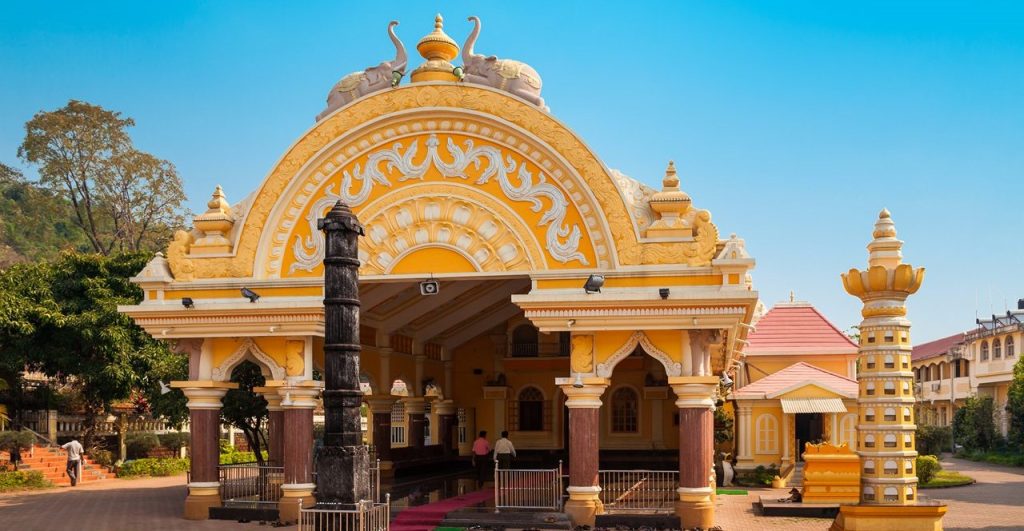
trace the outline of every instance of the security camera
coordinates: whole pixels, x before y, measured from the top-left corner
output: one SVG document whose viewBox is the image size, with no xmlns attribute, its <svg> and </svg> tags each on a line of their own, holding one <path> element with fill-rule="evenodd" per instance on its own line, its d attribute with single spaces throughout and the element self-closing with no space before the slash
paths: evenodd
<svg viewBox="0 0 1024 531">
<path fill-rule="evenodd" d="M 419 283 L 421 295 L 437 295 L 439 292 L 439 282 L 435 280 L 426 280 Z"/>
</svg>

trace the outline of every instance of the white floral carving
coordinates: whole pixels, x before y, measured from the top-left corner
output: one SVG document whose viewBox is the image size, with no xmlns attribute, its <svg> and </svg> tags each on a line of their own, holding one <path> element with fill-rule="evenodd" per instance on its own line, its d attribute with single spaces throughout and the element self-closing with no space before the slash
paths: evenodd
<svg viewBox="0 0 1024 531">
<path fill-rule="evenodd" d="M 270 370 L 272 379 L 277 380 L 281 380 L 285 379 L 285 369 L 278 364 L 274 359 L 260 349 L 258 345 L 250 338 L 246 338 L 239 346 L 233 354 L 212 370 L 212 379 L 215 381 L 228 381 L 235 366 L 243 360 L 247 353 L 251 353 L 255 358 Z"/>
<path fill-rule="evenodd" d="M 290 270 L 312 270 L 322 262 L 324 250 L 324 238 L 316 226 L 317 219 L 331 205 L 341 198 L 352 208 L 366 202 L 375 185 L 392 186 L 386 174 L 396 171 L 401 174 L 399 182 L 423 178 L 432 164 L 446 178 L 468 179 L 466 171 L 472 164 L 477 170 L 486 165 L 475 183 L 481 185 L 496 179 L 502 191 L 509 200 L 528 202 L 534 212 L 540 212 L 545 199 L 551 204 L 541 217 L 539 226 L 547 225 L 546 248 L 555 260 L 564 263 L 576 260 L 583 265 L 590 265 L 579 247 L 582 233 L 578 225 L 565 223 L 569 201 L 560 189 L 547 181 L 543 172 L 535 178 L 525 165 L 516 162 L 511 155 L 503 156 L 499 148 L 492 146 L 476 146 L 470 138 L 461 147 L 449 136 L 446 146 L 451 162 L 444 161 L 438 151 L 440 142 L 436 134 L 431 134 L 426 141 L 427 153 L 418 165 L 413 160 L 418 151 L 418 140 L 414 140 L 407 149 L 397 142 L 390 149 L 374 152 L 369 156 L 365 169 L 356 164 L 351 173 L 344 171 L 340 191 L 335 195 L 328 186 L 323 197 L 312 205 L 306 217 L 311 233 L 305 240 L 297 236 L 294 247 L 295 261 Z M 357 192 L 351 192 L 356 180 L 361 182 Z"/>
<path fill-rule="evenodd" d="M 637 330 L 615 353 L 604 362 L 597 365 L 597 376 L 606 378 L 611 377 L 614 367 L 633 352 L 638 344 L 642 346 L 645 352 L 663 364 L 667 376 L 679 376 L 683 373 L 681 364 L 673 361 L 669 355 L 657 348 L 645 333 Z"/>
</svg>

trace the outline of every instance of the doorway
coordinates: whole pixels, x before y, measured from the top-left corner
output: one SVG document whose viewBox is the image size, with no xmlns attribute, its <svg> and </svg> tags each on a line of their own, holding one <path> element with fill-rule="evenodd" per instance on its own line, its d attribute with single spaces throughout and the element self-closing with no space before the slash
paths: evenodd
<svg viewBox="0 0 1024 531">
<path fill-rule="evenodd" d="M 802 461 L 802 456 L 804 448 L 804 444 L 808 442 L 818 442 L 823 438 L 824 432 L 824 422 L 823 415 L 819 413 L 797 413 L 795 416 L 795 422 L 796 456 L 798 461 Z"/>
</svg>

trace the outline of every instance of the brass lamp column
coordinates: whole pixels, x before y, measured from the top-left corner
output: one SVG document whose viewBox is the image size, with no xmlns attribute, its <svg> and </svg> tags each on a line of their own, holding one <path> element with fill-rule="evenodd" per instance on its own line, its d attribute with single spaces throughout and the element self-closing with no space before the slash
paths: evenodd
<svg viewBox="0 0 1024 531">
<path fill-rule="evenodd" d="M 911 358 L 910 322 L 906 317 L 906 299 L 921 287 L 925 271 L 902 262 L 901 250 L 903 242 L 897 239 L 895 226 L 887 210 L 882 210 L 875 224 L 872 241 L 868 244 L 869 266 L 865 271 L 850 269 L 842 278 L 846 292 L 863 300 L 859 353 L 859 394 L 858 452 L 861 464 L 860 504 L 842 507 L 831 530 L 899 529 L 904 530 L 926 529 L 932 531 L 940 529 L 945 506 L 919 503 L 916 470 L 913 376 Z"/>
</svg>

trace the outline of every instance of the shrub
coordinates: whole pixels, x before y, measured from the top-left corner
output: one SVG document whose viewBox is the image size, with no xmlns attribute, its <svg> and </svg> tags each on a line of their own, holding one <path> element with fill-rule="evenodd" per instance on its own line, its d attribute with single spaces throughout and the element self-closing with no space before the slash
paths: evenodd
<svg viewBox="0 0 1024 531">
<path fill-rule="evenodd" d="M 88 457 L 95 463 L 105 467 L 111 467 L 114 463 L 114 457 L 111 451 L 103 449 L 94 449 L 88 453 Z"/>
<path fill-rule="evenodd" d="M 226 439 L 219 439 L 219 454 L 225 454 L 230 453 L 235 451 L 234 446 L 230 444 L 230 442 Z"/>
<path fill-rule="evenodd" d="M 176 451 L 183 447 L 187 447 L 190 442 L 190 434 L 182 432 L 172 432 L 158 435 L 159 445 L 174 451 Z"/>
<path fill-rule="evenodd" d="M 169 476 L 183 473 L 189 469 L 190 463 L 188 459 L 174 458 L 144 458 L 127 461 L 120 466 L 117 471 L 118 477 L 161 476 Z"/>
<path fill-rule="evenodd" d="M 0 492 L 31 489 L 37 489 L 53 487 L 53 483 L 44 478 L 43 474 L 39 471 L 14 471 L 10 472 L 0 472 Z"/>
<path fill-rule="evenodd" d="M 254 452 L 243 452 L 233 451 L 229 453 L 223 453 L 219 455 L 221 465 L 251 463 L 256 462 L 256 460 Z M 265 450 L 263 453 L 264 460 L 268 459 L 268 455 Z"/>
<path fill-rule="evenodd" d="M 919 482 L 923 484 L 931 481 L 942 468 L 937 458 L 933 455 L 919 455 L 916 459 L 916 472 Z"/>
<path fill-rule="evenodd" d="M 139 459 L 146 458 L 149 452 L 160 445 L 160 441 L 156 435 L 152 433 L 137 432 L 127 433 L 125 440 L 126 444 L 127 459 Z"/>
<path fill-rule="evenodd" d="M 916 448 L 920 455 L 937 455 L 950 449 L 950 445 L 952 434 L 952 428 L 949 426 L 918 426 L 916 433 Z"/>
<path fill-rule="evenodd" d="M 35 441 L 35 437 L 31 432 L 25 431 L 4 431 L 0 433 L 0 450 L 9 452 L 15 448 L 25 449 L 31 447 Z"/>
<path fill-rule="evenodd" d="M 968 398 L 960 409 L 954 414 L 953 430 L 956 442 L 968 450 L 990 450 L 997 444 L 997 434 L 994 418 L 994 403 L 992 397 L 980 397 L 974 396 Z"/>
</svg>

